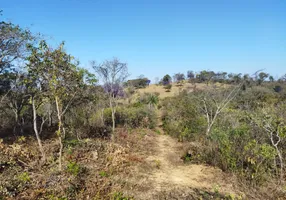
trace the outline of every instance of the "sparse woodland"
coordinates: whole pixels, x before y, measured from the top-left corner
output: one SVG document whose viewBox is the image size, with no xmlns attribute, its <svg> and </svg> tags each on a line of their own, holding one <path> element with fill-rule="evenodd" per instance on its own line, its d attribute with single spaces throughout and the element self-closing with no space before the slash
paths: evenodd
<svg viewBox="0 0 286 200">
<path fill-rule="evenodd" d="M 115 58 L 100 63 L 90 62 L 90 71 L 81 67 L 79 61 L 67 52 L 63 42 L 58 46 L 51 46 L 39 36 L 10 22 L 0 21 L 0 199 L 114 199 L 118 200 L 137 199 L 151 199 L 286 199 L 286 75 L 276 80 L 270 75 L 262 71 L 255 72 L 251 75 L 208 71 L 178 73 L 173 76 L 165 75 L 154 87 L 163 88 L 163 93 L 170 93 L 177 87 L 180 91 L 169 97 L 163 98 L 160 92 L 142 93 L 140 89 L 149 87 L 150 80 L 144 77 L 129 81 L 128 64 Z M 232 192 L 225 192 L 224 187 L 176 189 L 175 184 L 173 191 L 155 190 L 153 178 L 148 179 L 148 175 L 168 164 L 157 159 L 147 160 L 160 151 L 160 145 L 156 143 L 164 133 L 182 147 L 174 156 L 185 169 L 195 166 L 204 166 L 221 170 L 225 177 L 236 177 L 223 180 L 234 188 Z"/>
</svg>

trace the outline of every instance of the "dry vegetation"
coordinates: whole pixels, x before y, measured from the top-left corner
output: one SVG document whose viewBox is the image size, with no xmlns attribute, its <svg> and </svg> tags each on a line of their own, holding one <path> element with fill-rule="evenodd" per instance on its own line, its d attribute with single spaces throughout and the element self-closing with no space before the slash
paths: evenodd
<svg viewBox="0 0 286 200">
<path fill-rule="evenodd" d="M 66 142 L 66 148 L 63 159 L 64 173 L 58 173 L 54 155 L 57 154 L 57 150 L 54 139 L 46 139 L 43 144 L 47 157 L 48 162 L 43 166 L 38 162 L 37 150 L 29 148 L 36 145 L 35 139 L 28 137 L 22 137 L 17 141 L 10 144 L 1 143 L 1 178 L 0 184 L 2 193 L 13 199 L 116 199 L 122 198 L 139 199 L 161 199 L 161 195 L 174 196 L 186 195 L 193 198 L 206 195 L 210 196 L 230 196 L 245 195 L 232 185 L 231 176 L 224 173 L 217 169 L 201 165 L 192 165 L 184 164 L 181 158 L 184 152 L 183 145 L 168 136 L 159 135 L 147 129 L 137 129 L 130 131 L 122 129 L 118 129 L 116 135 L 115 143 L 111 143 L 107 140 L 101 139 L 87 139 L 80 141 L 72 140 Z M 180 191 L 185 191 L 183 195 Z"/>
<path fill-rule="evenodd" d="M 2 21 L 0 25 L 0 147 L 0 199 L 47 199 L 51 200 L 86 199 L 110 199 L 114 200 L 149 199 L 286 199 L 285 163 L 286 157 L 286 75 L 277 80 L 262 71 L 253 76 L 203 70 L 197 73 L 189 71 L 186 78 L 182 73 L 176 73 L 172 79 L 167 73 L 157 85 L 149 85 L 150 81 L 143 77 L 133 80 L 127 80 L 128 74 L 127 64 L 116 58 L 97 64 L 92 61 L 92 67 L 97 75 L 79 66 L 78 62 L 64 50 L 64 42 L 55 48 L 51 48 L 46 41 L 37 39 L 29 30 L 25 30 L 16 25 Z M 99 85 L 99 77 L 103 84 Z"/>
<path fill-rule="evenodd" d="M 158 93 L 160 98 L 162 99 L 167 97 L 171 97 L 177 95 L 184 90 L 191 92 L 195 89 L 204 89 L 206 86 L 206 84 L 202 83 L 201 84 L 199 83 L 195 85 L 191 83 L 185 82 L 183 83 L 178 84 L 176 83 L 172 83 L 172 87 L 171 90 L 166 92 L 166 90 L 163 85 L 153 84 L 145 88 L 139 89 L 138 88 L 138 93 L 142 94 L 147 93 Z"/>
</svg>

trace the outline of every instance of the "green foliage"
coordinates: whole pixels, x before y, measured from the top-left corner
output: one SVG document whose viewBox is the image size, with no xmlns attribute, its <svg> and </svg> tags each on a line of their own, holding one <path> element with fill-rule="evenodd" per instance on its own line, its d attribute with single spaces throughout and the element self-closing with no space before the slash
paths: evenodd
<svg viewBox="0 0 286 200">
<path fill-rule="evenodd" d="M 68 163 L 65 171 L 62 175 L 68 175 L 68 184 L 65 190 L 67 197 L 60 198 L 50 195 L 49 199 L 75 199 L 79 191 L 84 190 L 81 178 L 85 168 L 74 160 L 75 148 L 83 147 L 86 143 L 79 142 L 81 137 L 101 136 L 106 137 L 112 123 L 110 103 L 115 110 L 115 120 L 117 125 L 129 128 L 155 128 L 157 123 L 156 109 L 159 102 L 158 94 L 143 94 L 134 105 L 126 105 L 125 101 L 116 101 L 113 89 L 105 91 L 101 86 L 95 86 L 97 80 L 94 74 L 80 67 L 78 61 L 64 50 L 64 43 L 52 49 L 46 41 L 37 41 L 28 29 L 24 29 L 14 24 L 2 21 L 0 25 L 0 53 L 0 117 L 1 121 L 0 128 L 1 133 L 13 133 L 17 142 L 8 145 L 0 139 L 0 150 L 9 145 L 8 150 L 1 152 L 0 167 L 0 199 L 6 197 L 19 198 L 18 194 L 24 194 L 24 190 L 34 181 L 26 170 L 29 159 L 36 159 L 38 155 L 21 147 L 30 142 L 25 136 L 18 137 L 17 133 L 29 135 L 33 130 L 31 125 L 38 122 L 39 126 L 35 130 L 40 129 L 42 134 L 37 135 L 38 142 L 43 138 L 50 138 L 49 132 L 56 133 L 60 143 L 64 143 L 64 157 Z M 227 89 L 212 88 L 202 91 L 190 93 L 183 92 L 177 96 L 163 100 L 158 107 L 162 110 L 162 118 L 164 131 L 182 141 L 192 141 L 199 144 L 195 152 L 183 154 L 183 160 L 189 162 L 205 163 L 219 167 L 225 171 L 236 173 L 254 185 L 259 185 L 278 177 L 281 170 L 281 180 L 286 179 L 284 174 L 286 154 L 286 96 L 285 75 L 277 81 L 268 74 L 261 72 L 253 79 L 248 75 L 209 71 L 203 70 L 196 75 L 192 72 L 188 72 L 188 77 L 192 80 L 192 84 L 196 82 L 209 84 L 218 82 L 222 83 L 235 84 L 243 83 L 243 87 L 239 94 L 218 116 L 209 134 L 204 134 L 207 122 L 206 112 L 201 104 L 203 100 L 209 111 L 208 118 L 213 118 L 223 96 L 233 86 L 220 84 Z M 105 78 L 107 86 L 121 85 L 127 78 L 127 64 L 120 62 L 117 58 L 93 67 Z M 144 88 L 149 81 L 142 77 L 135 80 L 131 80 L 126 83 L 132 86 L 125 90 L 130 96 L 135 93 L 135 88 Z M 167 73 L 161 81 L 167 93 L 172 90 L 171 78 Z M 204 194 L 207 198 L 220 197 L 220 187 L 214 187 L 214 195 L 208 193 Z M 125 196 L 120 192 L 115 192 L 111 198 L 122 200 L 133 199 Z M 184 79 L 184 74 L 179 73 L 174 76 L 174 80 L 180 81 Z M 20 66 L 18 61 L 24 61 L 25 69 L 20 73 Z M 154 160 L 154 166 L 159 169 L 161 164 L 159 160 Z M 99 176 L 108 177 L 107 171 L 100 171 Z M 36 113 L 32 112 L 32 102 L 36 109 Z M 142 138 L 147 133 L 141 133 Z M 236 198 L 229 195 L 230 199 Z"/>
<path fill-rule="evenodd" d="M 192 160 L 192 156 L 191 158 L 192 154 L 191 156 L 187 151 L 181 158 L 184 162 L 190 162 Z"/>
<path fill-rule="evenodd" d="M 0 41 L 1 44 L 0 49 L 1 54 L 0 59 L 0 74 L 5 73 L 15 68 L 15 61 L 19 60 L 20 59 L 24 60 L 25 52 L 26 54 L 25 46 L 31 43 L 35 40 L 35 38 L 30 31 L 31 30 L 21 28 L 21 27 L 10 22 L 0 21 L 0 30 L 1 34 Z"/>
<path fill-rule="evenodd" d="M 115 192 L 112 194 L 112 198 L 110 199 L 115 200 L 133 200 L 133 198 L 132 197 L 128 197 L 124 196 L 125 195 L 121 192 Z"/>
<path fill-rule="evenodd" d="M 82 171 L 83 170 L 81 166 L 77 163 L 73 161 L 72 161 L 68 163 L 66 171 L 74 176 L 78 176 Z"/>
<path fill-rule="evenodd" d="M 161 81 L 163 85 L 169 85 L 170 84 L 172 80 L 171 76 L 167 74 L 168 75 L 165 75 L 162 79 L 162 81 Z"/>
<path fill-rule="evenodd" d="M 48 195 L 48 200 L 68 200 L 68 198 L 66 197 L 57 197 L 51 194 L 52 195 Z"/>
<path fill-rule="evenodd" d="M 182 92 L 179 96 L 165 99 L 162 103 L 163 114 L 162 117 L 164 130 L 171 135 L 175 136 L 181 141 L 190 141 L 200 143 L 202 146 L 193 150 L 191 158 L 186 154 L 181 158 L 186 161 L 206 163 L 212 165 L 220 167 L 222 170 L 236 173 L 253 185 L 261 185 L 271 178 L 279 176 L 279 170 L 280 162 L 278 159 L 277 151 L 273 145 L 270 138 L 269 132 L 265 131 L 268 126 L 274 135 L 274 142 L 278 141 L 277 135 L 281 140 L 277 147 L 282 150 L 285 143 L 286 124 L 285 120 L 286 112 L 285 104 L 281 102 L 281 95 L 275 94 L 271 87 L 254 86 L 241 92 L 238 98 L 231 102 L 228 108 L 224 109 L 215 123 L 209 136 L 205 138 L 204 134 L 206 123 L 204 116 L 205 113 L 200 110 L 201 106 L 201 102 L 197 100 L 203 92 L 189 94 Z M 216 105 L 217 95 L 223 94 L 219 91 L 214 91 L 212 94 L 209 107 L 213 105 L 214 109 Z"/>
<path fill-rule="evenodd" d="M 29 172 L 24 172 L 18 175 L 18 180 L 24 183 L 25 184 L 29 182 L 30 182 L 31 179 L 28 173 Z"/>
<path fill-rule="evenodd" d="M 109 174 L 105 171 L 100 171 L 99 174 L 101 177 L 107 177 L 108 175 Z"/>
<path fill-rule="evenodd" d="M 143 104 L 144 104 L 148 105 L 150 109 L 154 108 L 158 105 L 159 101 L 159 94 L 157 93 L 145 93 L 141 95 L 140 96 L 137 102 L 132 106 L 137 107 L 143 106 Z"/>
<path fill-rule="evenodd" d="M 169 90 L 171 90 L 172 86 L 171 84 L 168 84 L 164 86 L 164 89 Z"/>
<path fill-rule="evenodd" d="M 64 141 L 64 144 L 67 146 L 74 147 L 80 144 L 82 144 L 80 143 L 82 142 L 77 139 L 69 139 L 68 141 L 68 139 Z"/>
<path fill-rule="evenodd" d="M 199 110 L 195 105 L 189 102 L 193 102 L 192 97 L 186 93 L 182 93 L 178 96 L 172 98 L 164 99 L 162 103 L 163 109 L 164 107 L 162 117 L 164 130 L 168 133 L 179 138 L 181 141 L 186 140 L 197 137 L 201 137 L 201 133 L 204 129 L 205 119 L 199 114 Z"/>
<path fill-rule="evenodd" d="M 156 115 L 155 111 L 147 106 L 141 105 L 143 106 L 133 107 L 119 107 L 116 111 L 115 117 L 116 123 L 117 125 L 122 126 L 134 128 L 138 127 L 147 128 L 153 128 L 155 127 L 157 122 Z M 104 114 L 105 124 L 111 126 L 112 124 L 111 113 L 111 109 L 108 108 L 104 110 Z"/>
<path fill-rule="evenodd" d="M 137 89 L 140 88 L 145 88 L 148 84 L 148 79 L 146 78 L 137 78 L 139 79 L 128 80 L 126 84 L 126 85 L 134 87 Z"/>
</svg>

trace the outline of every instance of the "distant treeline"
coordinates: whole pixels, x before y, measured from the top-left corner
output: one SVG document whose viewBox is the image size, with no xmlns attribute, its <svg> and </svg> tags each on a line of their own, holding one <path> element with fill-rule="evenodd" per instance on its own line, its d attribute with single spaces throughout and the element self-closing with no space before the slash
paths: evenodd
<svg viewBox="0 0 286 200">
<path fill-rule="evenodd" d="M 266 81 L 273 82 L 277 81 L 278 82 L 286 82 L 286 74 L 276 80 L 273 76 L 269 74 L 262 71 L 258 71 L 258 72 L 251 75 L 249 74 L 238 73 L 218 72 L 203 70 L 198 72 L 188 71 L 186 75 L 183 73 L 175 73 L 172 78 L 168 73 L 161 79 L 157 78 L 158 81 L 155 81 L 155 84 L 163 85 L 167 85 L 173 83 L 171 82 L 179 83 L 183 81 L 187 81 L 191 83 L 204 83 L 209 84 L 210 82 L 215 83 L 237 84 L 243 81 L 247 83 L 256 83 L 259 85 Z M 149 85 L 151 81 L 147 78 L 140 78 L 136 79 L 128 80 L 125 84 L 125 86 L 132 86 L 136 88 L 143 88 Z"/>
</svg>

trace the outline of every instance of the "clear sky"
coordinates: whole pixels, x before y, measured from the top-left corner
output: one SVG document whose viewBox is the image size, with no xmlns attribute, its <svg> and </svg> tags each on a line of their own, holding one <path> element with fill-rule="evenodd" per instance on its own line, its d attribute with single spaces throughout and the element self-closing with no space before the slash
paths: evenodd
<svg viewBox="0 0 286 200">
<path fill-rule="evenodd" d="M 155 77 L 161 77 L 168 72 L 171 76 L 177 72 L 208 70 L 233 72 L 252 73 L 260 69 L 264 69 L 276 77 L 286 73 L 286 0 L 280 0 L 0 0 L 0 7 L 3 11 L 2 17 L 24 27 L 29 27 L 34 32 L 40 32 L 50 38 L 50 44 L 58 44 L 64 39 L 67 51 L 79 59 L 83 67 L 88 67 L 90 59 L 99 61 L 116 57 L 128 63 L 131 79 L 143 74 L 153 81 Z"/>
</svg>

